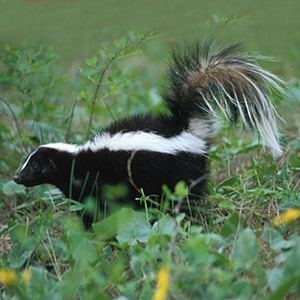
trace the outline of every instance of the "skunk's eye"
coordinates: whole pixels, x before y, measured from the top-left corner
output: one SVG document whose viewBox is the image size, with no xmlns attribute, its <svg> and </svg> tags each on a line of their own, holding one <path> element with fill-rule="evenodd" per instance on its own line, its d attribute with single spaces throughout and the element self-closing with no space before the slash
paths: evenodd
<svg viewBox="0 0 300 300">
<path fill-rule="evenodd" d="M 35 172 L 39 171 L 39 166 L 37 165 L 33 165 L 32 168 L 33 171 Z"/>
</svg>

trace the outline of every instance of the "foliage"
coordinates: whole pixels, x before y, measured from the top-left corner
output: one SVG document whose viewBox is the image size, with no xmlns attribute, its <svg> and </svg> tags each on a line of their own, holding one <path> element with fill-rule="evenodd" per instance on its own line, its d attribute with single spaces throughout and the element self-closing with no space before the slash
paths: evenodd
<svg viewBox="0 0 300 300">
<path fill-rule="evenodd" d="M 135 61 L 147 60 L 140 49 L 140 43 L 153 36 L 153 33 L 141 34 L 132 32 L 127 36 L 115 41 L 113 45 L 103 43 L 97 54 L 85 60 L 85 66 L 79 66 L 79 73 L 69 78 L 59 73 L 59 59 L 50 48 L 44 46 L 37 50 L 28 46 L 21 48 L 6 47 L 1 55 L 0 98 L 0 138 L 1 144 L 0 211 L 2 218 L 0 236 L 0 287 L 2 299 L 200 299 L 298 299 L 300 295 L 300 272 L 296 262 L 300 260 L 300 234 L 298 226 L 299 208 L 299 158 L 300 144 L 298 139 L 300 124 L 296 113 L 299 108 L 300 96 L 299 80 L 293 80 L 290 84 L 290 97 L 278 107 L 281 114 L 289 120 L 295 120 L 284 125 L 282 138 L 287 153 L 276 162 L 262 149 L 258 142 L 239 132 L 230 132 L 230 139 L 225 129 L 216 139 L 210 151 L 212 171 L 210 193 L 201 207 L 203 219 L 193 224 L 181 214 L 172 217 L 165 213 L 152 210 L 138 212 L 124 208 L 95 224 L 91 231 L 83 230 L 80 219 L 72 212 L 84 209 L 84 205 L 62 197 L 59 192 L 48 187 L 38 187 L 30 191 L 8 180 L 21 162 L 20 153 L 24 156 L 31 147 L 41 143 L 65 139 L 74 142 L 81 142 L 96 130 L 95 117 L 103 124 L 133 112 L 147 110 L 160 111 L 164 109 L 155 89 L 150 89 L 154 67 L 147 62 L 134 69 Z M 180 182 L 173 193 L 168 191 L 169 197 L 180 201 L 185 195 Z M 140 201 L 149 201 L 145 195 Z M 223 19 L 222 24 L 230 21 Z M 288 209 L 288 213 L 279 218 Z"/>
</svg>

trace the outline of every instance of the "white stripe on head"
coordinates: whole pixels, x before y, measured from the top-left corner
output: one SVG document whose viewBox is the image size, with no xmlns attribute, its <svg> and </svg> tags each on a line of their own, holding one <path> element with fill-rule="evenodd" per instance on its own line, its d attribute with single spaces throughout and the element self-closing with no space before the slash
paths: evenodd
<svg viewBox="0 0 300 300">
<path fill-rule="evenodd" d="M 25 168 L 27 165 L 30 159 L 37 151 L 37 149 L 35 150 L 29 154 L 25 162 L 21 168 L 20 173 L 24 168 L 25 170 Z"/>
<path fill-rule="evenodd" d="M 39 147 L 40 148 L 44 147 L 49 148 L 56 149 L 54 150 L 62 151 L 70 153 L 75 154 L 80 150 L 80 146 L 72 144 L 62 143 L 49 143 L 51 144 L 46 144 Z"/>
<path fill-rule="evenodd" d="M 188 131 L 184 131 L 179 135 L 170 138 L 166 138 L 160 135 L 150 132 L 137 131 L 137 132 L 118 133 L 111 136 L 107 133 L 101 133 L 96 136 L 93 141 L 88 142 L 82 146 L 83 151 L 89 149 L 95 152 L 99 150 L 107 148 L 111 151 L 137 151 L 141 150 L 171 154 L 175 154 L 179 152 L 188 152 L 196 154 L 202 154 L 206 153 L 207 149 L 205 141 L 196 137 Z"/>
</svg>

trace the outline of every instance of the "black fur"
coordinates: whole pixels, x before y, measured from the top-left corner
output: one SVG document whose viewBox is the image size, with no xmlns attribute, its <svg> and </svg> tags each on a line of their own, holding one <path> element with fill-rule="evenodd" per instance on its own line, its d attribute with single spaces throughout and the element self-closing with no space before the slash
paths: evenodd
<svg viewBox="0 0 300 300">
<path fill-rule="evenodd" d="M 110 211 L 110 203 L 106 202 L 103 192 L 108 185 L 115 185 L 122 184 L 126 187 L 127 194 L 122 198 L 114 200 L 120 204 L 124 203 L 134 208 L 142 208 L 141 203 L 134 200 L 142 195 L 138 188 L 142 188 L 145 195 L 161 195 L 162 193 L 162 185 L 166 184 L 169 188 L 173 189 L 178 182 L 184 180 L 187 184 L 191 184 L 196 180 L 206 174 L 207 169 L 206 166 L 207 160 L 201 155 L 186 153 L 180 153 L 176 155 L 165 154 L 147 151 L 137 151 L 134 155 L 130 168 L 132 174 L 128 175 L 129 168 L 128 163 L 131 159 L 132 153 L 125 151 L 111 151 L 104 149 L 96 152 L 88 151 L 82 151 L 76 155 L 71 155 L 70 153 L 44 147 L 40 149 L 33 155 L 25 168 L 19 173 L 14 176 L 15 182 L 29 187 L 45 183 L 49 183 L 56 186 L 68 197 L 78 201 L 83 201 L 89 196 L 93 196 L 100 200 L 100 211 Z M 202 195 L 204 188 L 205 181 L 203 177 L 190 191 L 197 195 Z M 84 217 L 85 226 L 89 227 L 93 221 L 89 214 Z M 154 197 L 153 198 L 159 205 L 161 200 Z M 112 205 L 116 205 L 115 201 Z M 130 176 L 133 181 L 130 181 Z"/>
</svg>

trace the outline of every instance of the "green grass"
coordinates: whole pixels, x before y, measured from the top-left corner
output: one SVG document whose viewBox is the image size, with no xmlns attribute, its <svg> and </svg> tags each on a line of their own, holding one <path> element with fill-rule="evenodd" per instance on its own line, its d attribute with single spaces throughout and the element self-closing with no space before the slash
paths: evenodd
<svg viewBox="0 0 300 300">
<path fill-rule="evenodd" d="M 76 212 L 81 211 L 83 206 L 64 198 L 51 185 L 28 189 L 14 184 L 11 179 L 30 149 L 42 143 L 65 140 L 76 143 L 81 143 L 112 120 L 134 113 L 150 110 L 155 113 L 164 109 L 159 97 L 158 86 L 163 79 L 160 66 L 140 51 L 155 42 L 145 40 L 154 36 L 135 33 L 112 42 L 103 44 L 100 50 L 77 63 L 79 71 L 73 71 L 71 66 L 66 77 L 53 49 L 46 47 L 7 47 L 1 52 L 0 97 L 1 120 L 0 125 L 0 198 L 1 227 L 0 232 L 0 280 L 8 284 L 0 284 L 1 299 L 151 299 L 156 289 L 158 270 L 167 270 L 170 280 L 166 299 L 298 299 L 300 292 L 300 272 L 297 263 L 300 258 L 300 234 L 297 222 L 275 226 L 273 220 L 289 208 L 300 208 L 299 179 L 300 162 L 299 121 L 300 82 L 296 79 L 289 84 L 290 95 L 277 105 L 280 114 L 287 122 L 281 124 L 282 141 L 285 149 L 283 157 L 275 160 L 260 145 L 254 134 L 242 134 L 239 128 L 233 130 L 226 128 L 217 135 L 210 152 L 211 163 L 210 192 L 204 199 L 202 207 L 202 219 L 195 224 L 184 220 L 184 216 L 170 217 L 165 213 L 150 209 L 138 213 L 124 208 L 93 226 L 92 232 L 84 231 Z M 180 200 L 182 193 L 180 185 L 170 198 Z M 227 24 L 226 14 L 218 25 L 218 30 Z M 30 276 L 24 278 L 24 270 L 29 270 Z M 10 283 L 8 277 L 13 271 L 15 275 Z M 162 50 L 163 46 L 156 44 L 156 51 Z M 290 66 L 292 58 L 283 67 Z M 208 29 L 213 25 L 206 21 Z"/>
</svg>

